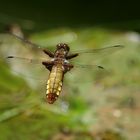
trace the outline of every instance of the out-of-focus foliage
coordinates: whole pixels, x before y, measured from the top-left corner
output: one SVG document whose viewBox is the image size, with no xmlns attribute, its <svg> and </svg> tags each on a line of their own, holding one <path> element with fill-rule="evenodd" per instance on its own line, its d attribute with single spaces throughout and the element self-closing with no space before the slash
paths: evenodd
<svg viewBox="0 0 140 140">
<path fill-rule="evenodd" d="M 48 46 L 49 50 L 55 50 L 55 45 L 60 42 L 68 43 L 72 50 L 77 50 L 97 48 L 119 44 L 126 46 L 118 51 L 98 55 L 90 54 L 83 55 L 73 61 L 78 63 L 93 64 L 95 59 L 96 64 L 100 64 L 105 67 L 105 70 L 87 69 L 76 69 L 65 75 L 63 91 L 58 100 L 52 105 L 47 104 L 44 100 L 45 96 L 45 81 L 39 80 L 23 75 L 20 77 L 11 71 L 11 66 L 2 59 L 0 63 L 0 116 L 0 139 L 5 140 L 24 140 L 28 139 L 41 140 L 82 140 L 100 139 L 107 140 L 126 140 L 124 139 L 133 140 L 131 139 L 139 140 L 140 136 L 139 132 L 140 128 L 140 105 L 139 101 L 140 97 L 140 71 L 139 73 L 140 65 L 140 35 L 134 32 L 128 31 L 129 32 L 124 32 L 112 30 L 107 30 L 100 28 L 79 28 L 75 29 L 67 28 L 61 28 L 59 29 L 49 30 L 39 33 L 33 34 L 29 37 L 33 41 L 44 46 Z M 13 50 L 18 48 L 18 51 L 23 57 L 27 57 L 23 50 L 25 44 L 23 44 L 15 39 L 10 37 L 9 35 L 1 34 L 0 39 L 1 44 L 0 49 L 1 58 L 13 52 Z M 24 74 L 29 71 L 29 75 L 35 77 L 36 75 L 33 71 L 36 67 L 40 67 L 40 65 L 32 66 L 32 69 L 23 63 L 22 72 Z M 27 56 L 31 56 L 36 51 L 32 50 Z M 46 80 L 47 77 L 47 72 L 43 74 Z M 36 73 L 42 78 L 42 73 Z"/>
</svg>

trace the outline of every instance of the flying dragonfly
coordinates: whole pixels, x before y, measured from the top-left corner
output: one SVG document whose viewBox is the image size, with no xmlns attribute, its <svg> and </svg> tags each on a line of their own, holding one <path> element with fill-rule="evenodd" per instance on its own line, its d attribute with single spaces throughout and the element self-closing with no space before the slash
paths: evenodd
<svg viewBox="0 0 140 140">
<path fill-rule="evenodd" d="M 84 53 L 92 53 L 90 54 L 96 53 L 103 52 L 107 50 L 114 50 L 124 47 L 121 45 L 116 45 L 98 49 L 82 50 L 76 51 L 72 53 L 70 53 L 70 49 L 69 45 L 64 43 L 60 43 L 56 45 L 56 50 L 53 52 L 52 52 L 47 49 L 43 49 L 38 45 L 33 43 L 28 40 L 24 39 L 21 37 L 14 34 L 11 35 L 15 36 L 18 39 L 28 44 L 41 50 L 45 55 L 49 56 L 50 60 L 34 59 L 27 58 L 14 56 L 15 55 L 10 55 L 5 58 L 10 59 L 15 59 L 22 60 L 22 59 L 26 60 L 30 62 L 37 62 L 37 61 L 41 62 L 40 64 L 44 66 L 46 69 L 50 71 L 47 82 L 46 89 L 46 99 L 49 104 L 53 104 L 58 98 L 62 90 L 63 81 L 64 77 L 65 74 L 75 67 L 79 67 L 83 68 L 88 67 L 96 67 L 100 69 L 104 69 L 102 66 L 98 65 L 88 65 L 74 64 L 76 65 L 71 64 L 69 60 L 70 60 Z"/>
</svg>

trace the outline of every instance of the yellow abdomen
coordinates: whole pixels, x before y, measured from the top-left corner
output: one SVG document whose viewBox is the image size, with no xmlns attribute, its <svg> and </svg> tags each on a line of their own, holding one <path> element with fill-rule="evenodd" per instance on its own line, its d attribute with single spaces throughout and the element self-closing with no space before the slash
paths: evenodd
<svg viewBox="0 0 140 140">
<path fill-rule="evenodd" d="M 58 97 L 62 89 L 63 79 L 63 75 L 64 75 L 62 67 L 62 65 L 58 64 L 60 65 L 55 65 L 53 66 L 49 76 L 49 78 L 47 82 L 47 87 L 46 91 L 47 101 L 52 104 Z"/>
</svg>

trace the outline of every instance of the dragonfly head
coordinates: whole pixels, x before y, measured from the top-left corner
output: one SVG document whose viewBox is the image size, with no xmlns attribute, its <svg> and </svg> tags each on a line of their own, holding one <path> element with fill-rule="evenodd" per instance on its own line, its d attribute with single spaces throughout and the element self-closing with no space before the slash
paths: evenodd
<svg viewBox="0 0 140 140">
<path fill-rule="evenodd" d="M 50 93 L 48 94 L 47 95 L 47 101 L 49 104 L 53 104 L 56 100 L 58 97 L 58 95 L 54 93 Z"/>
<path fill-rule="evenodd" d="M 68 53 L 70 49 L 68 45 L 64 43 L 61 43 L 57 44 L 56 48 L 57 46 L 57 51 L 60 51 L 58 52 L 62 51 L 66 53 L 67 54 Z"/>
</svg>

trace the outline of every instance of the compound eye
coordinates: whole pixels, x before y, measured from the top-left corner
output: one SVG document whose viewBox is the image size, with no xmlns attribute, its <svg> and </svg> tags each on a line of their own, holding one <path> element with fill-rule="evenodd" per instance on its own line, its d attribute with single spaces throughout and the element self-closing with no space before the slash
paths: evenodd
<svg viewBox="0 0 140 140">
<path fill-rule="evenodd" d="M 57 49 L 61 49 L 62 48 L 66 50 L 67 51 L 69 51 L 69 46 L 66 44 L 60 43 L 57 45 Z"/>
<path fill-rule="evenodd" d="M 60 42 L 58 45 L 57 43 L 57 49 L 60 49 L 62 45 Z"/>
<path fill-rule="evenodd" d="M 65 47 L 68 52 L 70 50 L 68 46 Z"/>
<path fill-rule="evenodd" d="M 58 47 L 61 47 L 63 45 L 60 43 L 59 42 Z"/>
<path fill-rule="evenodd" d="M 69 51 L 69 46 L 66 44 L 63 45 L 66 50 Z"/>
</svg>

